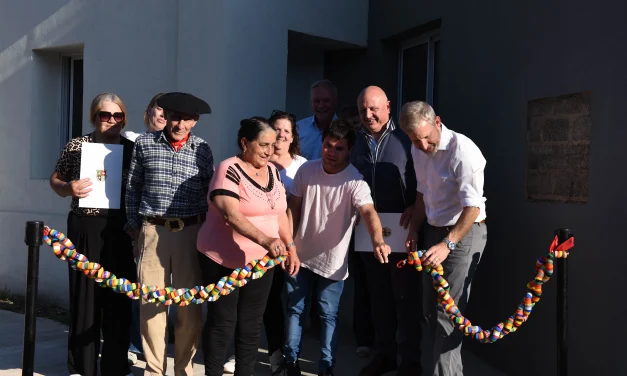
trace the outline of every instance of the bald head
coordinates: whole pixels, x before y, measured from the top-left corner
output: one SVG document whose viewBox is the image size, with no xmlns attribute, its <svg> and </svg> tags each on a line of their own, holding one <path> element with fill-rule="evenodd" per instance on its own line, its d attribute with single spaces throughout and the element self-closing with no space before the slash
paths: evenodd
<svg viewBox="0 0 627 376">
<path fill-rule="evenodd" d="M 380 97 L 387 101 L 387 97 L 385 93 L 380 87 L 376 86 L 369 86 L 364 89 L 361 92 L 359 96 L 358 101 L 362 101 L 365 98 L 369 98 Z"/>
<path fill-rule="evenodd" d="M 375 138 L 383 132 L 390 118 L 390 103 L 385 93 L 380 87 L 374 86 L 370 86 L 361 91 L 357 100 L 357 104 L 362 123 Z"/>
</svg>

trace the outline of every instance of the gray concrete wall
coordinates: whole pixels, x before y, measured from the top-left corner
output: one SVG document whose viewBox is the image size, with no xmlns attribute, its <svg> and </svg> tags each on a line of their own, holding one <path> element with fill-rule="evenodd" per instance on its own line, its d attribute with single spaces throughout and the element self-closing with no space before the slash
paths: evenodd
<svg viewBox="0 0 627 376">
<path fill-rule="evenodd" d="M 619 324 L 620 314 L 627 306 L 619 294 L 627 279 L 623 264 L 627 261 L 620 234 L 627 223 L 624 217 L 625 203 L 620 193 L 626 179 L 622 171 L 626 158 L 622 146 L 627 130 L 624 126 L 623 104 L 627 98 L 627 51 L 624 47 L 627 40 L 627 25 L 623 22 L 627 11 L 625 2 L 602 0 L 594 2 L 579 0 L 545 2 L 538 0 L 514 3 L 482 0 L 473 2 L 453 1 L 444 6 L 434 2 L 409 0 L 392 3 L 381 0 L 370 0 L 367 75 L 348 79 L 347 85 L 360 86 L 372 83 L 380 85 L 396 100 L 397 62 L 398 46 L 388 38 L 433 20 L 441 19 L 442 61 L 441 101 L 439 113 L 447 126 L 468 136 L 481 148 L 487 160 L 485 189 L 487 200 L 489 240 L 473 289 L 468 315 L 474 324 L 489 327 L 511 315 L 525 292 L 525 284 L 533 278 L 536 257 L 546 254 L 555 228 L 570 227 L 575 232 L 576 246 L 570 259 L 570 375 L 592 375 L 627 374 L 627 367 L 622 359 L 622 342 L 627 330 Z M 525 192 L 527 121 L 527 102 L 535 99 L 591 91 L 591 132 L 587 204 L 564 204 L 527 201 Z M 546 285 L 542 301 L 536 305 L 529 321 L 517 332 L 495 344 L 487 345 L 468 343 L 468 347 L 493 364 L 513 375 L 554 375 L 556 371 L 555 320 L 556 316 L 556 282 L 555 278 Z"/>
<path fill-rule="evenodd" d="M 159 91 L 184 91 L 192 93 L 210 102 L 213 114 L 202 117 L 194 133 L 207 140 L 213 150 L 216 163 L 237 153 L 236 138 L 240 119 L 256 115 L 268 116 L 271 110 L 285 108 L 288 76 L 288 32 L 294 31 L 353 45 L 366 46 L 368 0 L 348 0 L 339 5 L 335 0 L 293 2 L 285 0 L 258 2 L 145 0 L 132 2 L 115 1 L 63 0 L 44 1 L 26 0 L 0 3 L 0 127 L 5 135 L 0 141 L 0 226 L 7 235 L 0 250 L 0 289 L 8 288 L 15 293 L 23 293 L 26 270 L 26 255 L 22 235 L 25 220 L 40 219 L 53 228 L 65 232 L 69 198 L 61 199 L 49 188 L 48 179 L 54 168 L 60 150 L 61 104 L 61 55 L 78 49 L 84 56 L 83 133 L 89 132 L 92 126 L 86 121 L 90 102 L 99 92 L 112 91 L 121 96 L 127 107 L 128 129 L 135 131 L 143 131 L 142 114 L 150 98 Z M 67 302 L 67 265 L 57 260 L 47 245 L 41 248 L 40 296 Z M 305 87 L 298 95 L 306 99 L 301 105 L 308 106 L 309 81 Z M 317 71 L 323 75 L 321 51 Z"/>
</svg>

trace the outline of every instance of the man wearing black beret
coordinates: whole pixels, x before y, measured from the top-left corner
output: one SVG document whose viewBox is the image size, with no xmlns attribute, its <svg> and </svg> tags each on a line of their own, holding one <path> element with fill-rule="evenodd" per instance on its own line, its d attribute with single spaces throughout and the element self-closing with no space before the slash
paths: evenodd
<svg viewBox="0 0 627 376">
<path fill-rule="evenodd" d="M 128 220 L 125 229 L 135 240 L 135 256 L 137 260 L 139 282 L 147 286 L 158 286 L 162 288 L 172 283 L 175 287 L 192 287 L 201 285 L 202 280 L 197 260 L 196 237 L 207 211 L 207 196 L 208 186 L 214 171 L 212 151 L 206 141 L 190 133 L 202 114 L 208 114 L 212 111 L 206 102 L 190 94 L 174 92 L 163 95 L 156 103 L 164 109 L 167 123 L 163 130 L 144 134 L 136 139 L 128 180 L 126 196 L 126 208 Z M 146 363 L 145 375 L 164 375 L 166 370 L 167 351 L 167 306 L 142 301 L 140 312 L 140 327 Z M 192 363 L 202 325 L 202 309 L 200 305 L 193 305 L 177 308 L 177 322 L 175 326 L 175 376 L 193 376 Z"/>
</svg>

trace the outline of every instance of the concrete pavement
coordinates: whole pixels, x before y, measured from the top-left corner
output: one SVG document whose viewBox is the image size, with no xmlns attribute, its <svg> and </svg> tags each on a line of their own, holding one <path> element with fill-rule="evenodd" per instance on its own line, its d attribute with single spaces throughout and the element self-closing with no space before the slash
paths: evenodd
<svg viewBox="0 0 627 376">
<path fill-rule="evenodd" d="M 66 363 L 67 327 L 59 323 L 46 319 L 37 319 L 37 336 L 35 358 L 35 375 L 58 376 L 68 375 Z M 24 328 L 24 315 L 7 311 L 0 311 L 0 376 L 21 376 L 22 345 Z M 349 325 L 343 325 L 339 343 L 337 376 L 354 376 L 367 363 L 368 359 L 360 359 L 355 353 L 355 347 Z M 318 342 L 307 336 L 305 340 L 301 364 L 304 376 L 317 375 L 316 364 L 318 357 Z M 465 370 L 464 374 L 470 376 L 504 376 L 505 374 L 497 371 L 466 351 L 464 354 Z M 270 376 L 264 337 L 261 344 L 255 375 L 264 376 Z M 195 358 L 194 375 L 203 375 L 202 355 L 199 351 Z M 174 352 L 172 346 L 169 351 L 168 368 L 167 375 L 173 375 L 173 359 L 170 355 Z M 144 364 L 141 360 L 132 370 L 135 375 L 142 375 Z M 394 376 L 393 372 L 386 375 Z"/>
</svg>

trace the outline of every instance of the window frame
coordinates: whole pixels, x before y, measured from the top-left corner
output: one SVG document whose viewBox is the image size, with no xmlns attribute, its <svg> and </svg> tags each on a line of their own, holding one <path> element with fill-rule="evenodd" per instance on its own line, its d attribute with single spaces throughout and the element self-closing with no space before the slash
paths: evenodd
<svg viewBox="0 0 627 376">
<path fill-rule="evenodd" d="M 83 103 L 77 104 L 74 103 L 75 65 L 76 61 L 81 60 L 83 63 L 83 83 L 84 81 L 84 53 L 74 53 L 72 54 L 65 54 L 61 55 L 61 81 L 60 86 L 61 90 L 60 97 L 60 109 L 59 136 L 60 146 L 59 153 L 73 137 L 74 121 L 74 111 L 76 105 L 80 106 L 82 111 Z M 82 128 L 82 121 L 80 125 Z"/>
<path fill-rule="evenodd" d="M 403 59 L 405 50 L 427 43 L 428 56 L 427 57 L 426 97 L 426 102 L 433 107 L 435 75 L 435 43 L 441 40 L 439 28 L 438 29 L 404 41 L 399 45 L 397 87 L 398 89 L 397 112 L 399 115 L 403 104 Z"/>
</svg>

